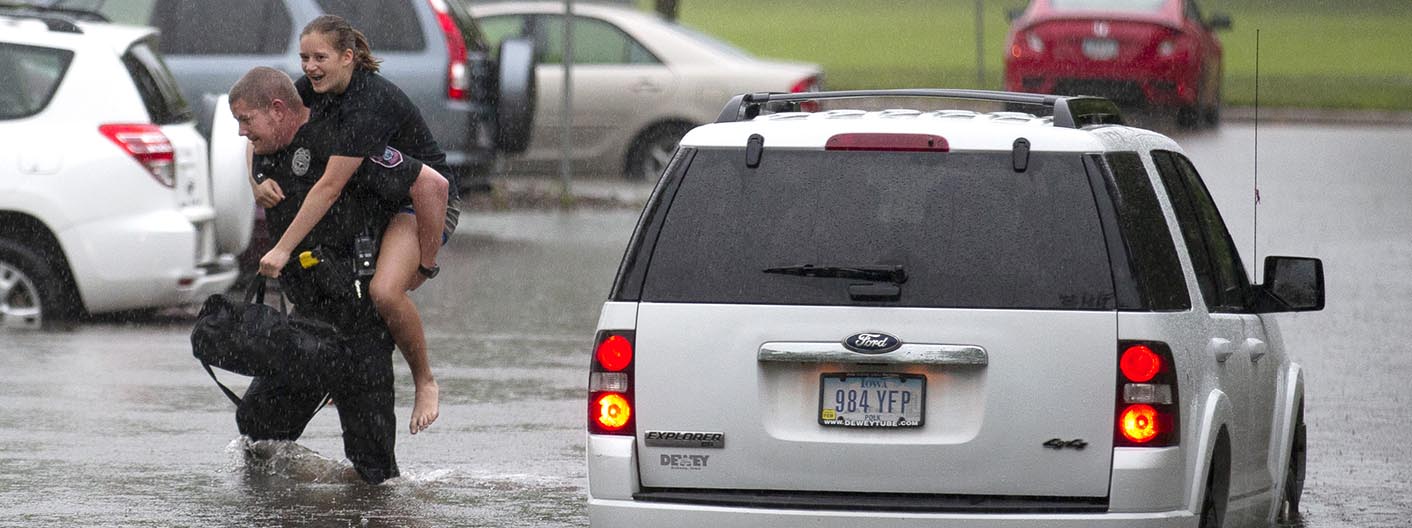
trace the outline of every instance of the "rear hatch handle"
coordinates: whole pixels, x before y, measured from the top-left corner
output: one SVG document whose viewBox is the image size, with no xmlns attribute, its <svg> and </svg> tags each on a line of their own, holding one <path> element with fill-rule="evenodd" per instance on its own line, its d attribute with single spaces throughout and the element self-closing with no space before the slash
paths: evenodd
<svg viewBox="0 0 1412 528">
<path fill-rule="evenodd" d="M 761 345 L 757 358 L 759 362 L 792 363 L 898 364 L 942 365 L 959 366 L 984 366 L 988 364 L 988 354 L 983 347 L 972 345 L 928 344 L 903 344 L 895 350 L 886 353 L 870 354 L 851 351 L 841 343 L 819 342 L 769 342 Z"/>
</svg>

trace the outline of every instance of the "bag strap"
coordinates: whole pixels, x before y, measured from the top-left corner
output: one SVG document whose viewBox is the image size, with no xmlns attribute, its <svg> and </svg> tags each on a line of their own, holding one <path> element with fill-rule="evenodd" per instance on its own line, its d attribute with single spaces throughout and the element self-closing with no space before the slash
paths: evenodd
<svg viewBox="0 0 1412 528">
<path fill-rule="evenodd" d="M 208 373 L 218 386 L 231 401 L 238 407 L 241 405 L 241 398 L 221 382 L 214 373 L 209 363 L 202 362 L 202 366 Z"/>
<path fill-rule="evenodd" d="M 247 303 L 264 303 L 266 298 L 266 285 L 271 279 L 262 275 L 257 275 L 256 280 L 252 287 L 247 289 L 244 300 Z M 281 288 L 279 290 L 279 305 L 281 314 L 288 316 L 289 314 L 286 298 L 285 291 Z"/>
</svg>

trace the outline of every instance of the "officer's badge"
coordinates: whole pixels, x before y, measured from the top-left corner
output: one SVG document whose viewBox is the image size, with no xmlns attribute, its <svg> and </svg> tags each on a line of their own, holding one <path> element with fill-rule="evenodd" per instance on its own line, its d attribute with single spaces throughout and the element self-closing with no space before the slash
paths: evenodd
<svg viewBox="0 0 1412 528">
<path fill-rule="evenodd" d="M 293 156 L 292 163 L 292 172 L 297 176 L 304 176 L 310 168 L 311 156 L 310 152 L 307 148 L 301 147 L 296 150 Z"/>
</svg>

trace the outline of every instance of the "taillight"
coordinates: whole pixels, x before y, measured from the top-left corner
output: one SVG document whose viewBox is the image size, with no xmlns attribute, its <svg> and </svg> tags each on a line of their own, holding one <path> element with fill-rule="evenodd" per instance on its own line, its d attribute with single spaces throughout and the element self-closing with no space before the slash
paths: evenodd
<svg viewBox="0 0 1412 528">
<path fill-rule="evenodd" d="M 593 434 L 635 435 L 632 385 L 634 334 L 629 331 L 600 331 L 597 337 L 591 367 L 588 391 L 588 431 Z"/>
<path fill-rule="evenodd" d="M 822 83 L 820 77 L 816 75 L 804 78 L 794 83 L 789 90 L 791 93 L 812 92 L 817 92 L 822 90 Z M 800 111 L 809 112 L 818 112 L 820 108 L 818 101 L 804 101 L 799 103 L 799 107 Z"/>
<path fill-rule="evenodd" d="M 1121 372 L 1127 380 L 1142 383 L 1151 380 L 1160 370 L 1162 366 L 1161 358 L 1147 346 L 1139 344 L 1129 347 L 1123 351 L 1119 364 Z"/>
<path fill-rule="evenodd" d="M 1119 344 L 1115 447 L 1166 447 L 1179 445 L 1179 410 L 1176 372 L 1170 349 L 1165 343 L 1126 341 Z"/>
<path fill-rule="evenodd" d="M 1157 55 L 1164 58 L 1173 56 L 1176 51 L 1176 43 L 1171 40 L 1164 40 L 1157 46 Z"/>
<path fill-rule="evenodd" d="M 444 37 L 447 50 L 447 98 L 454 100 L 465 100 L 469 98 L 469 86 L 470 80 L 467 68 L 468 52 L 463 36 L 444 0 L 429 0 L 429 4 L 435 13 Z"/>
<path fill-rule="evenodd" d="M 105 124 L 99 126 L 99 131 L 129 154 L 147 170 L 157 182 L 168 188 L 175 188 L 175 157 L 173 145 L 157 125 L 149 124 Z"/>
<path fill-rule="evenodd" d="M 1044 41 L 1036 34 L 1031 32 L 1026 34 L 1025 41 L 1030 51 L 1039 54 L 1043 53 L 1045 49 Z"/>
<path fill-rule="evenodd" d="M 831 136 L 826 142 L 824 150 L 851 151 L 889 151 L 912 152 L 949 152 L 949 145 L 944 137 L 928 134 L 882 133 L 845 133 Z"/>
<path fill-rule="evenodd" d="M 821 87 L 819 76 L 811 76 L 800 80 L 793 84 L 789 90 L 791 93 L 810 92 L 815 92 L 820 91 Z"/>
</svg>

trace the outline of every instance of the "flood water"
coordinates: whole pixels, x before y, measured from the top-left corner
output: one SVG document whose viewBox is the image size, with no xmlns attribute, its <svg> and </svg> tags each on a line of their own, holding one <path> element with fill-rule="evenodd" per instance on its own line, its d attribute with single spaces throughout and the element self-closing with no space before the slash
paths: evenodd
<svg viewBox="0 0 1412 528">
<path fill-rule="evenodd" d="M 376 488 L 343 480 L 342 442 L 335 409 L 321 411 L 298 443 L 252 446 L 272 455 L 269 463 L 246 463 L 230 405 L 190 356 L 190 318 L 174 317 L 139 323 L 97 322 L 60 332 L 0 334 L 0 526 L 585 526 L 584 389 L 592 333 L 638 211 L 632 210 L 469 212 L 443 255 L 443 274 L 414 295 L 423 313 L 442 397 L 441 418 L 426 432 L 413 436 L 405 431 L 413 391 L 401 356 L 394 356 L 400 421 L 397 454 L 403 477 Z M 1412 526 L 1412 457 L 1401 445 L 1412 433 L 1407 405 L 1412 399 L 1412 355 L 1405 350 L 1412 337 L 1407 315 L 1412 307 L 1412 130 L 1390 128 L 1267 126 L 1260 131 L 1259 248 L 1254 248 L 1252 128 L 1229 124 L 1219 130 L 1179 137 L 1216 196 L 1249 268 L 1259 268 L 1251 254 L 1321 256 L 1327 272 L 1328 307 L 1324 312 L 1281 316 L 1289 351 L 1305 368 L 1310 445 L 1303 527 Z M 238 391 L 245 381 L 227 374 Z"/>
</svg>

